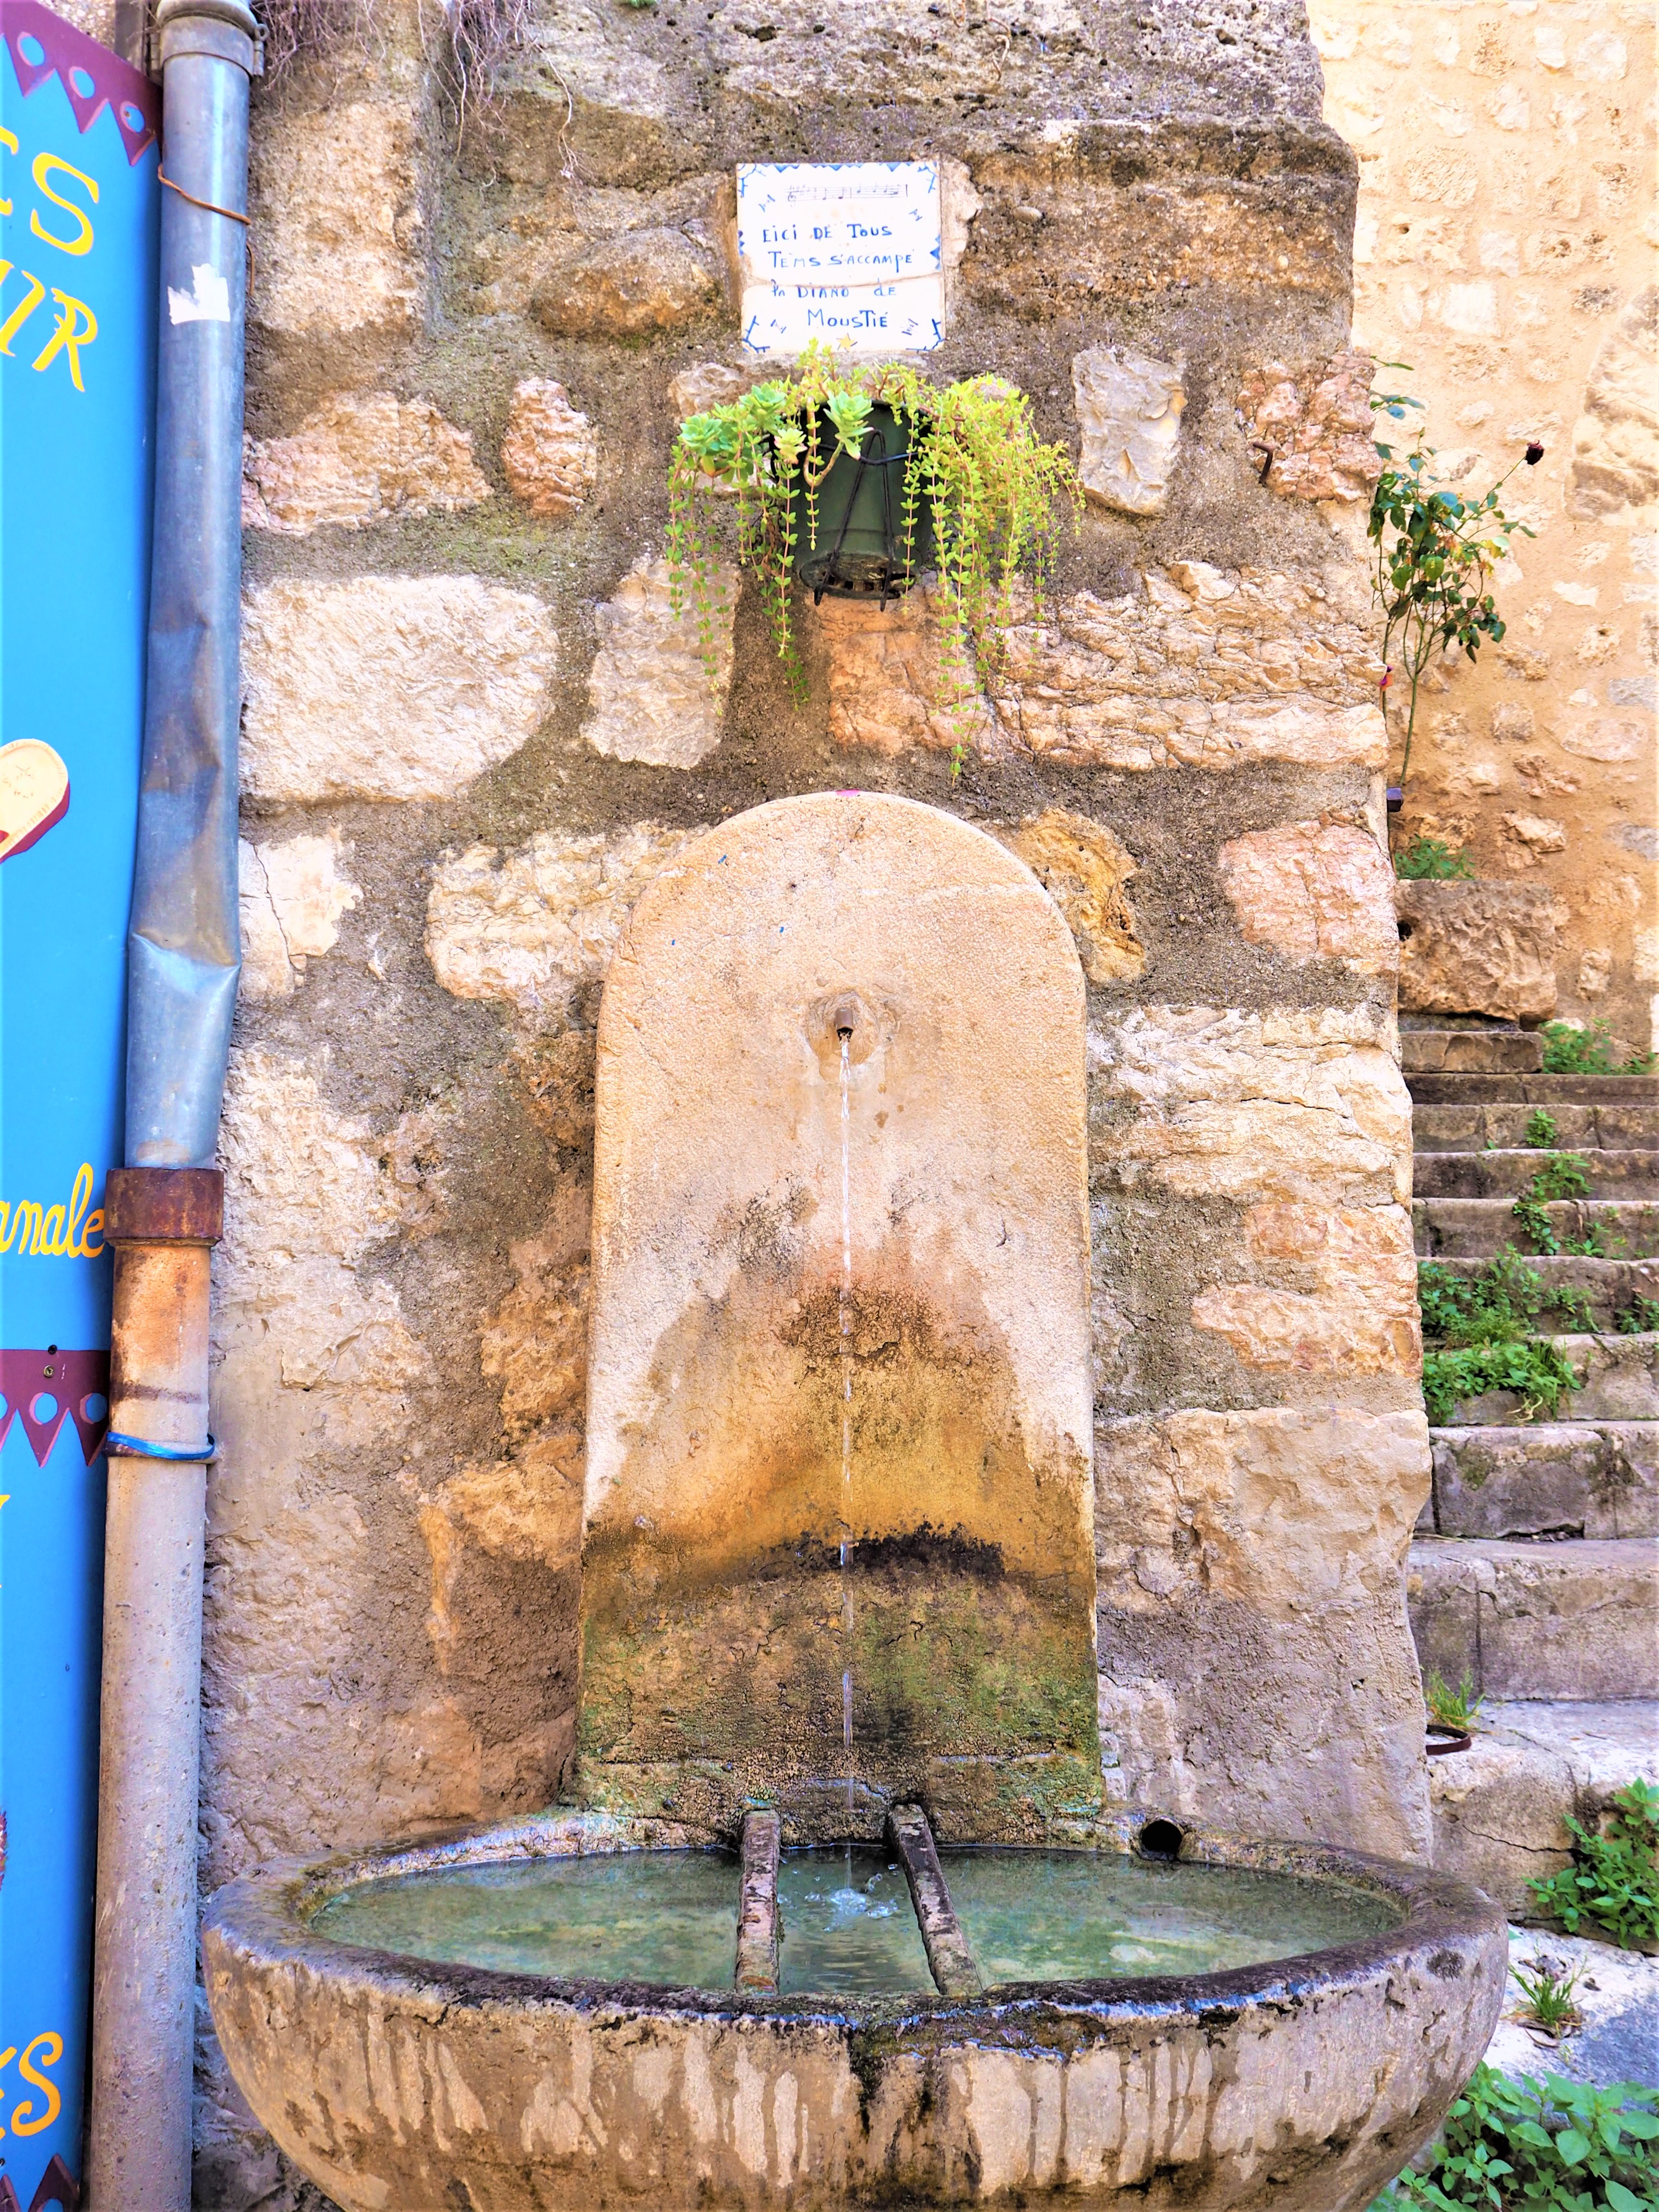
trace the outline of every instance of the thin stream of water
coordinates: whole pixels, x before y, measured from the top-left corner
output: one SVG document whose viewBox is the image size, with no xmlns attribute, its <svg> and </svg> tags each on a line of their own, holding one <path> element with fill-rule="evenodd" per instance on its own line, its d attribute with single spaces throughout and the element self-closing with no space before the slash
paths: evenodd
<svg viewBox="0 0 1659 2212">
<path fill-rule="evenodd" d="M 853 1681 L 850 1661 L 854 1621 L 849 1565 L 852 1502 L 852 1364 L 851 1325 L 852 1259 L 850 1209 L 850 1031 L 841 1035 L 840 1082 L 842 1239 L 842 1279 L 838 1300 L 842 1386 L 840 1571 L 842 1578 L 842 1620 L 843 1639 L 842 1709 L 848 1837 L 844 1894 L 850 1899 L 856 1895 L 852 1872 L 851 1826 L 854 1803 Z"/>
</svg>

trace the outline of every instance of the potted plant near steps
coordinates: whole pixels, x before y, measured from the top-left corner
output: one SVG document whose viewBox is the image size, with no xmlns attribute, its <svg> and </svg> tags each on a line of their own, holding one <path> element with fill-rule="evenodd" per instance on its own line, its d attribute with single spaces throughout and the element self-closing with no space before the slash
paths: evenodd
<svg viewBox="0 0 1659 2212">
<path fill-rule="evenodd" d="M 1081 489 L 1066 449 L 1036 437 L 1026 395 L 1002 380 L 985 375 L 938 386 L 907 363 L 855 363 L 815 346 L 803 355 L 792 376 L 760 382 L 744 396 L 683 421 L 670 459 L 668 555 L 676 612 L 691 616 L 712 679 L 716 667 L 715 583 L 720 543 L 728 526 L 735 531 L 738 560 L 757 574 L 773 637 L 798 701 L 805 684 L 793 628 L 794 587 L 888 602 L 933 573 L 939 610 L 940 698 L 964 729 L 974 699 L 994 666 L 1021 586 L 1028 586 L 1039 620 L 1061 520 L 1081 510 Z M 966 751 L 962 741 L 952 752 L 953 773 Z"/>
</svg>

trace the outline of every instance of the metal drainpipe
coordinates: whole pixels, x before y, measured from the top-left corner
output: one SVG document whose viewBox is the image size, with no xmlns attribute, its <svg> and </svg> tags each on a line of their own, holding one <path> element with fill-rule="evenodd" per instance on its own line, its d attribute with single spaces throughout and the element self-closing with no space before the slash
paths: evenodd
<svg viewBox="0 0 1659 2212">
<path fill-rule="evenodd" d="M 163 173 L 155 483 L 145 726 L 129 963 L 125 1165 L 106 1177 L 106 1232 L 115 1249 L 88 2199 L 90 2212 L 187 2212 L 191 2203 L 202 1579 L 208 1427 L 209 1263 L 222 1218 L 222 1177 L 213 1164 L 240 962 L 236 872 L 242 410 L 249 79 L 260 70 L 258 24 L 244 0 L 161 0 L 155 21 L 163 82 Z"/>
</svg>

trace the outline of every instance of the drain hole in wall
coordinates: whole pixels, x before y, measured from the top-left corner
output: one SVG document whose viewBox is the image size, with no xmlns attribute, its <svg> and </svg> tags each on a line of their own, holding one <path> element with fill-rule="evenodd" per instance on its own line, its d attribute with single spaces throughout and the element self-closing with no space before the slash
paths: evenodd
<svg viewBox="0 0 1659 2212">
<path fill-rule="evenodd" d="M 1138 1848 L 1142 1857 L 1171 1863 L 1178 1858 L 1184 1832 L 1174 1822 L 1164 1820 L 1153 1820 L 1142 1827 L 1138 1838 Z"/>
</svg>

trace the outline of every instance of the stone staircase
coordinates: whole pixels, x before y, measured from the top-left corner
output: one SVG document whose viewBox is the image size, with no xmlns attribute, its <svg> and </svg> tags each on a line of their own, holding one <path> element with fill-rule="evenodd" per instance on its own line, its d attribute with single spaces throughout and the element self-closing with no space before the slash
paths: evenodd
<svg viewBox="0 0 1659 2212">
<path fill-rule="evenodd" d="M 1567 1814 L 1592 1825 L 1613 1792 L 1638 1776 L 1659 1780 L 1659 1333 L 1626 1333 L 1644 1299 L 1659 1300 L 1659 1078 L 1543 1074 L 1538 1036 L 1513 1028 L 1405 1029 L 1402 1055 L 1413 1104 L 1417 1254 L 1472 1277 L 1513 1242 L 1547 1285 L 1577 1294 L 1574 1328 L 1553 1339 L 1583 1378 L 1552 1419 L 1528 1420 L 1516 1393 L 1495 1392 L 1457 1404 L 1447 1425 L 1431 1428 L 1434 1486 L 1411 1551 L 1411 1622 L 1422 1664 L 1455 1684 L 1469 1676 L 1485 1700 L 1474 1748 L 1431 1761 L 1436 1863 L 1478 1883 L 1517 1917 L 1536 1917 L 1526 1884 L 1568 1862 Z M 1589 1166 L 1589 1195 L 1550 1204 L 1547 1218 L 1563 1246 L 1593 1241 L 1612 1257 L 1572 1252 L 1534 1258 L 1512 1208 L 1547 1155 L 1526 1139 L 1528 1121 L 1540 1107 L 1555 1124 L 1554 1149 L 1578 1153 Z"/>
</svg>

